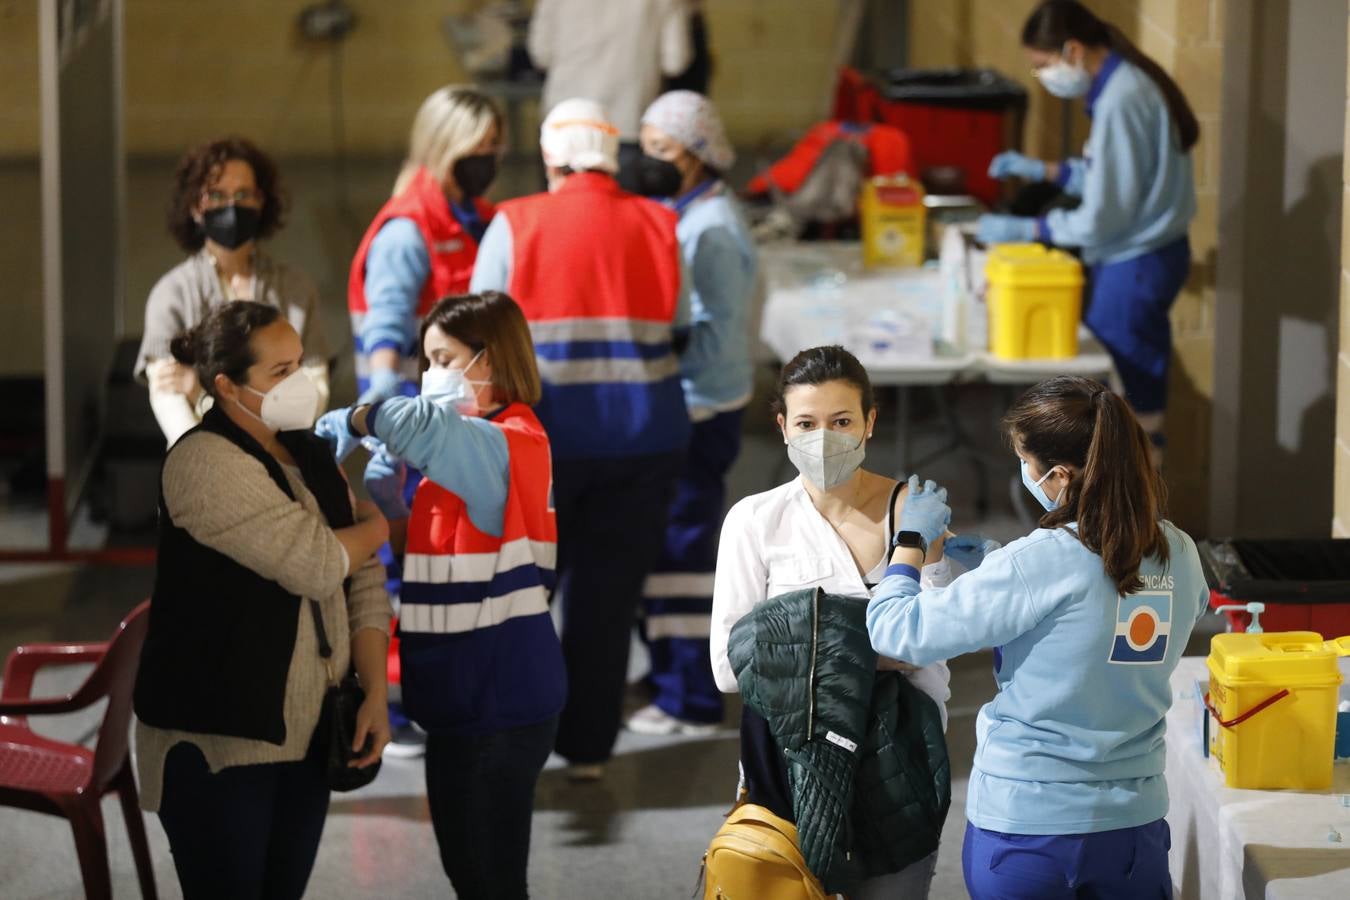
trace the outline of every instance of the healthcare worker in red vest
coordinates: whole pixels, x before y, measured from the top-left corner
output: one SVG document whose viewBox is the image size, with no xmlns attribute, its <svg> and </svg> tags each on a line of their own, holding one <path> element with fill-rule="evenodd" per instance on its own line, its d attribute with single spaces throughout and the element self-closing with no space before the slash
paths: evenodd
<svg viewBox="0 0 1350 900">
<path fill-rule="evenodd" d="M 684 460 L 690 430 L 675 344 L 690 320 L 674 211 L 659 203 L 623 191 L 616 183 L 618 132 L 596 101 L 573 99 L 557 104 L 541 126 L 541 147 L 551 190 L 502 203 L 483 240 L 471 290 L 505 290 L 519 303 L 530 325 L 544 390 L 537 410 L 552 443 L 559 536 L 558 588 L 562 607 L 562 644 L 568 670 L 569 697 L 560 722 L 556 751 L 570 763 L 574 780 L 599 779 L 620 727 L 631 634 L 643 585 L 658 556 L 675 479 Z"/>
<path fill-rule="evenodd" d="M 447 85 L 425 98 L 414 120 L 408 156 L 394 186 L 393 195 L 376 215 L 357 249 L 349 274 L 348 299 L 354 343 L 358 392 L 363 403 L 399 395 L 416 395 L 418 384 L 418 336 L 421 319 L 441 297 L 465 293 L 483 232 L 493 208 L 483 197 L 495 177 L 502 133 L 501 113 L 489 97 L 471 88 Z M 425 743 L 393 701 L 390 706 L 393 740 L 385 751 L 392 756 L 420 755 Z M 392 598 L 399 598 L 401 575 L 398 562 L 387 547 L 379 553 L 388 574 L 386 586 Z M 396 642 L 391 644 L 390 684 L 399 684 Z M 406 493 L 410 500 L 420 475 L 410 468 Z"/>
<path fill-rule="evenodd" d="M 400 397 L 328 413 L 341 451 L 369 436 L 384 442 L 366 468 L 365 486 L 390 520 L 391 541 L 404 553 L 404 582 L 399 625 L 404 704 L 407 714 L 427 731 L 426 774 L 430 813 L 445 870 L 459 898 L 524 898 L 535 785 L 550 752 L 567 688 L 559 642 L 547 608 L 557 549 L 551 490 L 549 441 L 531 406 L 540 399 L 540 382 L 527 325 L 517 305 L 505 294 L 491 293 L 446 298 L 432 309 L 420 328 L 424 370 L 419 398 Z M 425 473 L 409 509 L 405 502 L 401 458 Z"/>
<path fill-rule="evenodd" d="M 415 395 L 418 382 L 418 330 L 421 319 L 440 298 L 467 291 L 480 240 L 494 209 L 483 197 L 495 178 L 502 137 L 502 117 L 491 98 L 469 87 L 449 86 L 435 91 L 422 104 L 414 120 L 408 157 L 395 184 L 392 196 L 375 216 L 356 252 L 349 274 L 348 299 L 356 350 L 358 388 L 365 403 L 400 394 Z"/>
</svg>

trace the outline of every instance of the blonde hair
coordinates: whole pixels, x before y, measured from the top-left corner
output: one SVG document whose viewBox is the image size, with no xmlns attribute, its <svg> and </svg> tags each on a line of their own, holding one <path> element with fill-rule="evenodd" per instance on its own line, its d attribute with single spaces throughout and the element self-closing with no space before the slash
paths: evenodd
<svg viewBox="0 0 1350 900">
<path fill-rule="evenodd" d="M 393 195 L 398 195 L 405 189 L 418 169 L 424 167 L 441 184 L 447 180 L 456 161 L 471 154 L 495 125 L 500 135 L 502 128 L 502 115 L 492 98 L 471 87 L 451 85 L 436 90 L 425 99 L 416 114 L 409 141 L 409 152 L 393 188 Z"/>
</svg>

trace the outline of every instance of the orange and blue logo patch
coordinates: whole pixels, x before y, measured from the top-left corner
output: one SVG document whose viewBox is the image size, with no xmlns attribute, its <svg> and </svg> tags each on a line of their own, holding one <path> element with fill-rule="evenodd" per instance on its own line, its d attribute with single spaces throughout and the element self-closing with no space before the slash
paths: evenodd
<svg viewBox="0 0 1350 900">
<path fill-rule="evenodd" d="M 1172 616 L 1172 593 L 1168 591 L 1145 591 L 1119 597 L 1116 626 L 1111 650 L 1108 661 L 1114 664 L 1157 664 L 1162 662 L 1166 655 Z"/>
</svg>

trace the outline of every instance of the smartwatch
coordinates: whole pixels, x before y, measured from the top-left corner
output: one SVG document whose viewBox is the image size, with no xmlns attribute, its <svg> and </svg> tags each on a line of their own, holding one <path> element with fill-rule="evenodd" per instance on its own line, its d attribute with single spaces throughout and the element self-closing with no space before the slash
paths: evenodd
<svg viewBox="0 0 1350 900">
<path fill-rule="evenodd" d="M 356 414 L 360 409 L 365 408 L 368 410 L 372 407 L 368 404 L 360 404 L 358 403 L 350 408 L 346 420 L 347 429 L 350 435 L 355 438 L 361 438 L 365 436 L 358 431 L 354 424 L 354 418 Z M 367 427 L 369 427 L 369 412 L 367 412 Z"/>
<path fill-rule="evenodd" d="M 903 530 L 895 533 L 891 543 L 892 554 L 896 548 L 918 549 L 926 557 L 928 546 L 920 532 Z"/>
</svg>

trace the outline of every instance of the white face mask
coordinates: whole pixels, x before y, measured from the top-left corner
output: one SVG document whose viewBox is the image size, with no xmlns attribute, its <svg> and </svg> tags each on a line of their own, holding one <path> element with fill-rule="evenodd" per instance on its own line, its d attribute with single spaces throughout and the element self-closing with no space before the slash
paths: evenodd
<svg viewBox="0 0 1350 900">
<path fill-rule="evenodd" d="M 244 384 L 239 387 L 262 398 L 260 413 L 256 415 L 236 400 L 241 409 L 273 432 L 311 429 L 315 422 L 319 397 L 318 390 L 304 370 L 298 369 L 264 393 Z"/>
<path fill-rule="evenodd" d="M 787 441 L 789 459 L 804 477 L 823 490 L 829 490 L 845 482 L 857 471 L 865 456 L 865 444 L 862 438 L 855 438 L 849 433 L 818 428 L 793 437 Z"/>
<path fill-rule="evenodd" d="M 1092 77 L 1081 64 L 1071 64 L 1063 57 L 1065 52 L 1061 51 L 1061 58 L 1056 62 L 1037 70 L 1036 75 L 1048 92 L 1062 99 L 1071 99 L 1081 97 L 1087 94 L 1091 87 Z"/>
<path fill-rule="evenodd" d="M 478 392 L 483 386 L 490 385 L 491 381 L 479 381 L 467 379 L 466 373 L 484 352 L 480 350 L 465 368 L 430 367 L 423 373 L 421 394 L 441 408 L 453 408 L 462 415 L 475 416 L 481 412 L 477 399 Z"/>
</svg>

